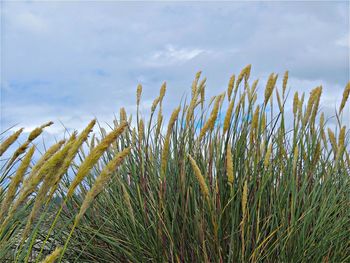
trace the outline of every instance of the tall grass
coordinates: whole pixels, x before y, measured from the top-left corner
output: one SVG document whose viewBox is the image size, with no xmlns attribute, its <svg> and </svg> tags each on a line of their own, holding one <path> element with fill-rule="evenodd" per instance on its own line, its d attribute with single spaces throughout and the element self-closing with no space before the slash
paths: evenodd
<svg viewBox="0 0 350 263">
<path fill-rule="evenodd" d="M 50 156 L 25 169 L 28 175 L 23 180 L 17 167 L 9 168 L 6 160 L 1 171 L 4 190 L 0 193 L 2 206 L 8 207 L 1 217 L 0 258 L 19 261 L 39 261 L 52 252 L 46 259 L 73 262 L 270 262 L 350 262 L 350 176 L 349 136 L 346 127 L 342 125 L 343 111 L 349 95 L 350 83 L 345 88 L 342 102 L 334 117 L 336 127 L 331 127 L 320 110 L 322 87 L 317 87 L 308 95 L 296 93 L 290 103 L 288 99 L 288 71 L 284 75 L 281 88 L 276 87 L 278 74 L 269 75 L 262 98 L 258 100 L 258 81 L 250 81 L 250 64 L 237 75 L 230 78 L 226 91 L 207 101 L 205 97 L 206 82 L 198 72 L 193 82 L 190 100 L 179 103 L 166 125 L 162 114 L 166 85 L 162 85 L 159 96 L 154 100 L 148 120 L 144 118 L 138 107 L 142 99 L 142 85 L 138 86 L 136 96 L 137 109 L 135 126 L 123 107 L 109 134 L 102 128 L 89 139 L 87 137 L 94 123 L 79 135 L 74 135 Z M 23 151 L 16 159 L 23 167 L 30 151 L 22 159 Z M 26 227 L 24 222 L 32 216 L 31 225 Z M 3 183 L 10 175 L 12 179 L 8 185 Z M 45 201 L 37 201 L 38 196 L 46 196 Z M 27 227 L 29 235 L 23 236 Z M 26 186 L 32 181 L 35 186 Z M 34 206 L 38 211 L 30 211 Z"/>
</svg>

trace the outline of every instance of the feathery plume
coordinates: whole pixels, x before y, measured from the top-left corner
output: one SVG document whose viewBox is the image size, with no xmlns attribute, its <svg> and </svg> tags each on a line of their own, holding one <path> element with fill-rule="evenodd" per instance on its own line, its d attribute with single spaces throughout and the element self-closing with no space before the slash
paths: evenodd
<svg viewBox="0 0 350 263">
<path fill-rule="evenodd" d="M 139 143 L 140 146 L 141 144 L 143 139 L 144 129 L 144 123 L 142 119 L 139 121 L 138 137 Z"/>
<path fill-rule="evenodd" d="M 67 144 L 71 142 L 72 140 L 76 140 L 75 141 L 69 149 L 69 150 L 65 159 L 59 170 L 56 175 L 54 184 L 51 189 L 49 194 L 49 198 L 51 198 L 54 193 L 55 192 L 62 177 L 68 169 L 75 157 L 79 149 L 82 145 L 87 139 L 94 126 L 96 122 L 94 118 L 88 125 L 79 135 L 76 139 L 70 138 L 70 139 L 67 143 Z M 99 142 L 97 138 L 97 142 Z"/>
<path fill-rule="evenodd" d="M 213 109 L 209 118 L 205 124 L 204 125 L 200 132 L 199 140 L 201 140 L 207 131 L 210 130 L 212 131 L 214 127 L 216 119 L 217 119 L 218 112 L 221 100 L 224 97 L 222 96 L 217 96 L 215 102 Z"/>
<path fill-rule="evenodd" d="M 241 202 L 242 207 L 242 210 L 243 218 L 245 218 L 247 205 L 248 195 L 248 184 L 247 180 L 245 180 L 243 188 L 242 199 L 242 204 Z"/>
<path fill-rule="evenodd" d="M 298 96 L 298 92 L 295 92 L 293 102 L 293 112 L 295 118 L 298 108 L 299 99 Z"/>
<path fill-rule="evenodd" d="M 228 96 L 228 100 L 230 101 L 231 99 L 232 91 L 234 86 L 235 80 L 235 75 L 233 74 L 230 79 L 228 86 L 227 92 Z"/>
<path fill-rule="evenodd" d="M 267 85 L 266 83 L 265 94 L 264 105 L 266 105 L 271 96 L 272 93 L 275 86 L 275 84 L 277 80 L 278 75 L 275 76 L 274 73 L 271 73 L 268 80 Z"/>
<path fill-rule="evenodd" d="M 72 182 L 69 188 L 67 193 L 67 197 L 71 197 L 73 195 L 75 188 L 79 185 L 86 175 L 99 159 L 101 156 L 107 149 L 110 145 L 119 135 L 123 133 L 128 124 L 126 123 L 128 122 L 122 122 L 120 126 L 116 129 L 111 132 L 102 140 L 100 144 L 95 147 L 92 151 L 86 158 L 80 166 L 75 177 Z"/>
<path fill-rule="evenodd" d="M 340 131 L 338 141 L 338 148 L 341 149 L 344 147 L 345 143 L 345 142 L 346 126 L 343 126 Z"/>
<path fill-rule="evenodd" d="M 230 125 L 231 121 L 232 114 L 234 103 L 233 99 L 230 103 L 226 113 L 224 121 L 223 131 L 225 134 L 228 129 Z"/>
<path fill-rule="evenodd" d="M 159 97 L 160 103 L 162 103 L 162 101 L 165 95 L 166 91 L 166 82 L 164 82 L 161 87 Z"/>
<path fill-rule="evenodd" d="M 19 136 L 22 132 L 24 129 L 23 127 L 15 132 L 10 136 L 2 143 L 1 142 L 0 149 L 0 156 L 2 156 L 5 151 L 17 140 Z"/>
<path fill-rule="evenodd" d="M 195 78 L 192 84 L 192 98 L 196 97 L 196 93 L 197 95 L 198 93 L 197 85 L 202 72 L 200 71 L 199 70 L 196 74 Z"/>
<path fill-rule="evenodd" d="M 287 87 L 288 77 L 289 73 L 287 70 L 284 75 L 282 88 L 283 90 L 283 97 L 285 96 L 285 92 Z"/>
<path fill-rule="evenodd" d="M 53 122 L 49 122 L 44 124 L 39 127 L 35 128 L 29 135 L 26 141 L 15 151 L 10 160 L 7 164 L 7 169 L 10 167 L 17 158 L 19 156 L 25 152 L 30 143 L 34 140 L 42 133 L 44 128 L 49 126 L 53 124 Z"/>
<path fill-rule="evenodd" d="M 124 107 L 123 106 L 120 110 L 120 120 L 121 122 L 126 121 L 127 121 L 127 115 Z"/>
<path fill-rule="evenodd" d="M 228 182 L 230 186 L 232 186 L 234 182 L 234 177 L 233 164 L 232 151 L 231 153 L 232 148 L 231 144 L 228 144 L 227 149 L 226 157 L 227 175 Z"/>
<path fill-rule="evenodd" d="M 57 247 L 53 252 L 44 259 L 41 263 L 54 263 L 61 253 L 62 249 L 61 247 Z"/>
<path fill-rule="evenodd" d="M 125 158 L 130 152 L 130 147 L 129 147 L 127 148 L 126 148 L 115 156 L 104 168 L 96 179 L 94 184 L 91 189 L 90 189 L 86 195 L 82 204 L 79 212 L 75 218 L 74 225 L 78 225 L 77 224 L 83 216 L 90 205 L 97 195 L 102 191 L 104 187 L 109 181 L 111 177 L 117 168 L 123 161 Z"/>
<path fill-rule="evenodd" d="M 336 155 L 338 149 L 335 136 L 333 132 L 329 127 L 328 129 L 328 133 L 329 139 L 335 155 Z"/>
<path fill-rule="evenodd" d="M 162 180 L 164 177 L 166 172 L 167 166 L 167 159 L 169 150 L 170 140 L 171 133 L 174 125 L 178 117 L 178 115 L 180 111 L 180 107 L 179 107 L 175 109 L 172 114 L 169 122 L 168 125 L 164 146 L 162 153 L 161 166 L 161 174 Z"/>
<path fill-rule="evenodd" d="M 349 97 L 350 91 L 350 82 L 348 82 L 344 90 L 341 103 L 339 109 L 339 114 L 340 114 L 345 106 L 346 103 Z"/>
<path fill-rule="evenodd" d="M 267 167 L 268 167 L 270 159 L 270 158 L 272 151 L 272 144 L 271 142 L 267 150 L 264 161 L 264 166 Z"/>
<path fill-rule="evenodd" d="M 209 202 L 209 191 L 207 185 L 203 176 L 198 166 L 193 158 L 188 153 L 188 157 L 190 161 L 192 167 L 194 171 L 196 177 L 200 185 L 201 190 L 204 197 L 206 197 Z"/>
<path fill-rule="evenodd" d="M 11 181 L 6 192 L 6 195 L 2 203 L 0 213 L 0 222 L 4 216 L 5 216 L 14 198 L 17 191 L 18 187 L 23 180 L 23 178 L 30 164 L 30 162 L 35 150 L 35 147 L 33 146 L 24 157 L 21 163 Z"/>
<path fill-rule="evenodd" d="M 137 106 L 139 106 L 142 93 L 142 86 L 140 83 L 137 87 L 137 91 L 136 95 L 137 99 Z"/>
<path fill-rule="evenodd" d="M 312 125 L 314 125 L 315 121 L 319 106 L 321 96 L 322 92 L 322 86 L 321 86 L 317 88 L 315 93 L 314 96 L 315 96 L 314 100 L 314 104 L 312 112 L 310 122 L 311 120 Z"/>
</svg>

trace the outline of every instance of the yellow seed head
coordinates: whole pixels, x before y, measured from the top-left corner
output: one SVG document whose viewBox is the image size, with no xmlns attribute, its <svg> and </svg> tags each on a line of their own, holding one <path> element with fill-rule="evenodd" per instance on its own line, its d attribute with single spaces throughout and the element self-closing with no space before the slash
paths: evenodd
<svg viewBox="0 0 350 263">
<path fill-rule="evenodd" d="M 333 132 L 329 127 L 328 129 L 328 133 L 329 139 L 333 149 L 334 153 L 336 154 L 336 153 L 338 149 L 335 136 Z"/>
<path fill-rule="evenodd" d="M 202 72 L 200 71 L 199 70 L 196 74 L 195 78 L 192 84 L 192 98 L 196 97 L 196 93 L 197 95 L 198 93 L 197 85 Z"/>
<path fill-rule="evenodd" d="M 139 144 L 141 145 L 143 139 L 144 129 L 144 123 L 142 119 L 139 121 L 139 125 L 138 136 Z"/>
<path fill-rule="evenodd" d="M 166 91 L 166 82 L 164 82 L 161 87 L 160 91 L 159 100 L 160 98 L 160 103 L 161 103 L 165 95 Z"/>
<path fill-rule="evenodd" d="M 236 86 L 235 90 L 237 90 L 239 85 L 244 77 L 246 82 L 247 81 L 250 75 L 251 67 L 250 63 L 249 65 L 248 65 L 244 68 L 242 70 L 238 76 L 236 84 Z"/>
<path fill-rule="evenodd" d="M 7 138 L 2 144 L 1 142 L 0 149 L 0 156 L 2 156 L 5 151 L 16 141 L 21 133 L 22 133 L 23 129 L 22 127 L 21 129 L 20 129 Z"/>
<path fill-rule="evenodd" d="M 283 82 L 283 87 L 282 85 L 283 93 L 283 97 L 284 97 L 287 85 L 289 72 L 287 70 L 284 75 Z"/>
<path fill-rule="evenodd" d="M 170 139 L 172 130 L 175 123 L 177 119 L 181 108 L 179 107 L 175 109 L 172 114 L 169 122 L 168 125 L 166 136 L 162 153 L 161 166 L 161 174 L 162 180 L 164 177 L 166 172 L 167 166 L 167 159 L 169 151 Z"/>
<path fill-rule="evenodd" d="M 315 121 L 318 111 L 320 100 L 322 92 L 322 86 L 321 86 L 317 88 L 314 96 L 314 104 L 311 116 L 311 122 L 313 126 L 315 122 Z"/>
<path fill-rule="evenodd" d="M 233 74 L 230 79 L 228 86 L 227 92 L 228 96 L 228 100 L 230 101 L 231 99 L 232 91 L 234 86 L 235 80 L 235 75 Z"/>
<path fill-rule="evenodd" d="M 28 137 L 28 141 L 32 141 L 40 135 L 43 131 L 43 129 L 47 127 L 52 125 L 54 123 L 50 121 L 51 122 L 46 123 L 39 127 L 34 129 L 29 135 Z"/>
<path fill-rule="evenodd" d="M 264 161 L 264 166 L 267 167 L 268 167 L 269 164 L 272 151 L 272 144 L 271 142 L 267 150 Z"/>
<path fill-rule="evenodd" d="M 338 141 L 338 148 L 341 149 L 344 147 L 345 143 L 345 142 L 346 126 L 343 126 L 340 131 Z"/>
<path fill-rule="evenodd" d="M 344 90 L 342 99 L 339 110 L 339 114 L 340 114 L 345 106 L 346 103 L 349 97 L 350 91 L 350 82 L 348 82 Z"/>
<path fill-rule="evenodd" d="M 116 170 L 119 165 L 123 162 L 126 157 L 130 152 L 130 147 L 126 148 L 115 156 L 105 167 L 97 177 L 94 184 L 91 188 L 86 195 L 82 204 L 79 212 L 75 218 L 75 223 L 73 224 L 77 225 L 77 224 L 83 216 L 90 205 L 97 195 L 103 190 L 105 186 L 109 181 L 111 177 Z"/>
<path fill-rule="evenodd" d="M 298 92 L 295 92 L 293 102 L 293 113 L 295 117 L 298 109 L 299 98 L 298 97 Z"/>
<path fill-rule="evenodd" d="M 228 184 L 232 186 L 234 182 L 234 177 L 233 164 L 232 151 L 231 153 L 232 148 L 230 144 L 228 144 L 227 149 L 226 158 L 227 174 Z"/>
<path fill-rule="evenodd" d="M 160 101 L 160 97 L 157 97 L 153 102 L 151 108 L 151 109 L 152 114 L 155 110 L 157 106 Z"/>
<path fill-rule="evenodd" d="M 225 134 L 228 129 L 230 125 L 231 121 L 232 114 L 234 103 L 234 101 L 231 101 L 229 105 L 228 109 L 225 116 L 223 130 Z"/>
<path fill-rule="evenodd" d="M 32 147 L 24 157 L 21 163 L 12 179 L 6 192 L 6 195 L 2 202 L 1 206 L 0 215 L 0 221 L 7 212 L 14 198 L 17 191 L 18 187 L 23 180 L 23 178 L 30 164 L 30 162 L 35 150 L 35 147 Z"/>
<path fill-rule="evenodd" d="M 44 259 L 41 263 L 54 263 L 59 256 L 60 256 L 62 249 L 61 247 L 57 247 L 53 252 Z"/>
<path fill-rule="evenodd" d="M 75 189 L 81 182 L 88 173 L 90 170 L 96 163 L 102 155 L 105 152 L 112 142 L 114 142 L 119 135 L 122 134 L 128 125 L 127 122 L 123 122 L 119 127 L 108 134 L 92 151 L 86 158 L 80 166 L 75 177 L 72 182 L 69 188 L 67 193 L 67 197 L 71 197 L 73 194 Z"/>
<path fill-rule="evenodd" d="M 296 170 L 298 158 L 299 151 L 298 146 L 295 146 L 294 150 L 293 159 L 293 174 L 297 173 L 296 172 Z"/>
<path fill-rule="evenodd" d="M 209 191 L 207 185 L 203 176 L 198 166 L 193 158 L 188 154 L 188 157 L 190 161 L 192 168 L 194 171 L 196 178 L 199 183 L 201 191 L 204 197 L 206 197 L 208 200 L 209 195 Z"/>
<path fill-rule="evenodd" d="M 278 75 L 275 76 L 273 73 L 271 73 L 268 80 L 265 90 L 265 97 L 264 104 L 266 105 L 271 96 L 272 93 L 276 82 L 277 81 L 277 77 Z"/>
<path fill-rule="evenodd" d="M 140 103 L 140 101 L 142 93 L 142 86 L 140 83 L 137 87 L 137 91 L 136 95 L 137 99 L 137 105 L 141 104 Z"/>
<path fill-rule="evenodd" d="M 122 122 L 127 120 L 127 115 L 124 107 L 123 106 L 120 110 L 120 121 Z"/>
<path fill-rule="evenodd" d="M 248 184 L 247 180 L 245 180 L 243 188 L 242 197 L 242 204 L 241 202 L 242 208 L 242 212 L 243 216 L 241 217 L 245 218 L 247 205 L 248 197 Z"/>
<path fill-rule="evenodd" d="M 215 125 L 215 124 L 217 117 L 220 104 L 220 102 L 223 97 L 222 94 L 221 96 L 217 96 L 215 102 L 213 109 L 209 118 L 205 124 L 204 125 L 200 132 L 199 140 L 201 140 L 208 130 L 212 131 Z"/>
<path fill-rule="evenodd" d="M 253 131 L 257 130 L 258 126 L 259 116 L 260 111 L 260 107 L 258 106 L 257 106 L 254 113 L 252 120 L 252 122 L 251 127 L 252 125 L 252 130 L 255 130 Z"/>
</svg>

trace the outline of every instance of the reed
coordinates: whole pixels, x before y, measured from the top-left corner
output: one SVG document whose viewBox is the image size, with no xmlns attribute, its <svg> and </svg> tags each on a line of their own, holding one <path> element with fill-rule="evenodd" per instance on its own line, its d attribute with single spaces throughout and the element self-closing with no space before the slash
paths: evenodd
<svg viewBox="0 0 350 263">
<path fill-rule="evenodd" d="M 345 88 L 342 101 L 333 118 L 322 113 L 322 86 L 314 88 L 307 99 L 304 92 L 297 91 L 289 100 L 289 73 L 285 71 L 282 83 L 277 85 L 277 74 L 271 74 L 265 85 L 249 80 L 251 68 L 249 64 L 237 75 L 232 75 L 224 93 L 206 99 L 206 80 L 199 71 L 193 80 L 189 100 L 183 100 L 173 112 L 163 132 L 168 104 L 165 94 L 167 87 L 164 81 L 155 101 L 155 106 L 147 112 L 141 112 L 142 86 L 138 86 L 136 92 L 136 122 L 121 108 L 119 117 L 113 121 L 114 131 L 91 132 L 97 120 L 92 121 L 79 135 L 75 133 L 51 147 L 38 159 L 32 158 L 24 175 L 19 177 L 19 167 L 30 154 L 30 143 L 13 134 L 9 142 L 18 142 L 23 151 L 9 168 L 5 168 L 14 152 L 9 146 L 4 153 L 10 158 L 2 161 L 0 168 L 0 205 L 10 198 L 8 210 L 0 221 L 0 259 L 5 262 L 39 262 L 52 253 L 60 262 L 291 262 L 346 262 L 350 260 L 348 246 L 350 166 L 349 133 L 342 120 L 348 97 L 348 83 Z M 34 140 L 41 126 L 29 138 Z M 54 252 L 57 247 L 62 247 L 61 252 Z M 223 101 L 226 93 L 229 101 Z"/>
</svg>

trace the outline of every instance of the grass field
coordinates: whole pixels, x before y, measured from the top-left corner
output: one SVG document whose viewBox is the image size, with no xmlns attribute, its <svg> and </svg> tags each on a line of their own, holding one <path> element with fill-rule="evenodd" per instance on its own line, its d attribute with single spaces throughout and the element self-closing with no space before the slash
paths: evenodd
<svg viewBox="0 0 350 263">
<path fill-rule="evenodd" d="M 205 96 L 206 80 L 198 72 L 193 81 L 189 99 L 180 102 L 166 123 L 162 111 L 165 106 L 166 83 L 162 85 L 158 96 L 154 101 L 149 114 L 139 111 L 142 94 L 142 85 L 137 86 L 136 97 L 137 111 L 134 116 L 127 115 L 124 107 L 108 129 L 101 128 L 96 120 L 91 121 L 83 131 L 74 133 L 49 147 L 39 160 L 34 160 L 37 139 L 50 122 L 32 131 L 16 150 L 9 152 L 18 141 L 22 128 L 13 134 L 3 133 L 0 149 L 1 162 L 0 181 L 0 258 L 2 262 L 231 262 L 350 262 L 350 176 L 349 133 L 342 121 L 350 91 L 350 82 L 345 86 L 342 101 L 331 120 L 334 125 L 329 125 L 330 120 L 320 110 L 321 86 L 312 90 L 310 94 L 296 93 L 288 97 L 288 72 L 282 77 L 282 87 L 276 87 L 277 74 L 270 74 L 260 99 L 258 95 L 258 82 L 250 80 L 250 64 L 236 76 L 232 75 L 226 91 L 210 99 Z"/>
</svg>

